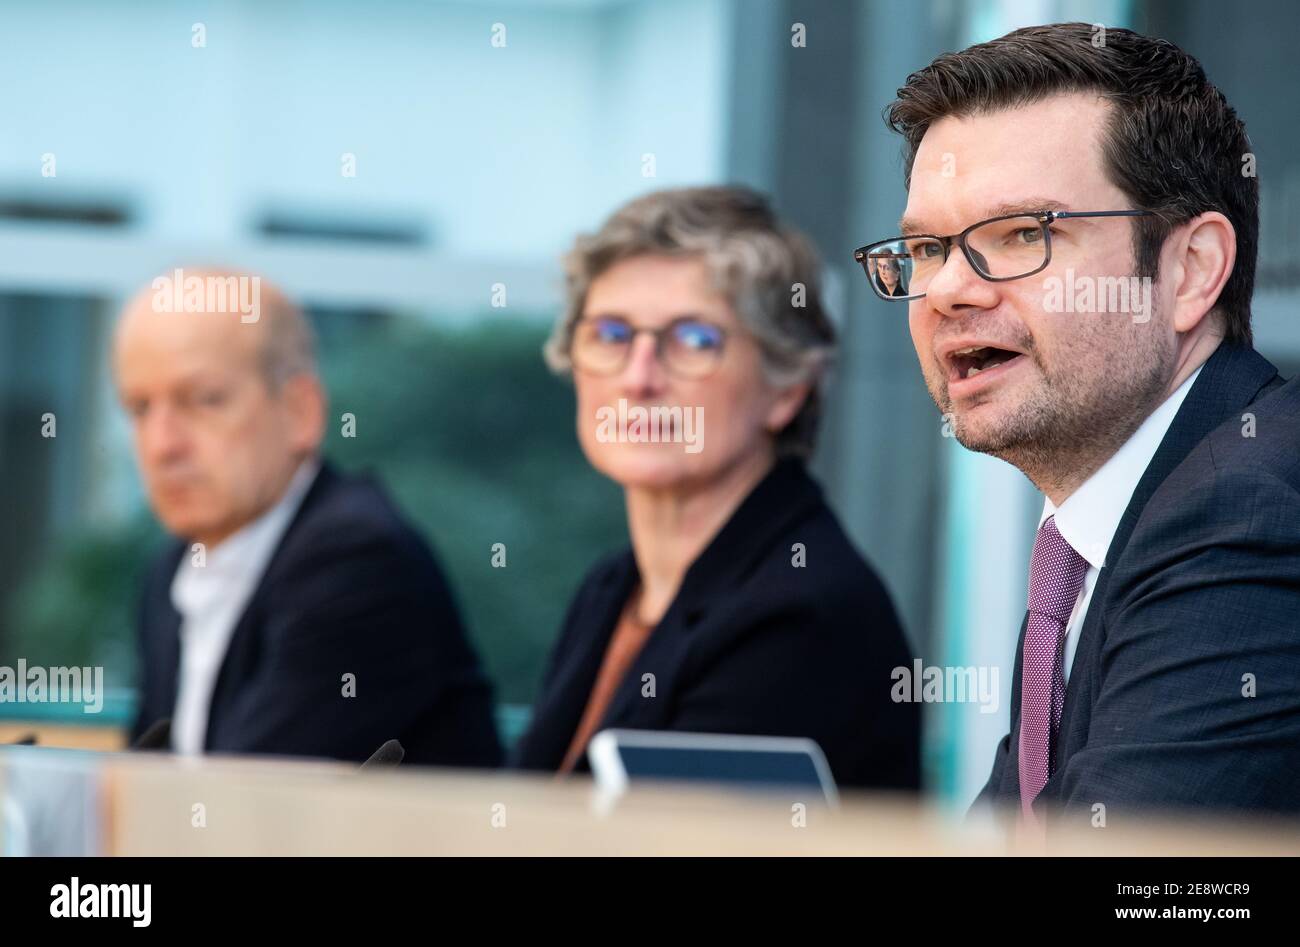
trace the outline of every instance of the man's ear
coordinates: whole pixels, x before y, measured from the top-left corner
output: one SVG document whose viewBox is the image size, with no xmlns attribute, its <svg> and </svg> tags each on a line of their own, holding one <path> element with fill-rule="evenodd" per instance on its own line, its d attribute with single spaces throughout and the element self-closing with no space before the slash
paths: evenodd
<svg viewBox="0 0 1300 947">
<path fill-rule="evenodd" d="M 318 449 L 324 438 L 327 408 L 327 398 L 319 378 L 313 373 L 301 372 L 293 375 L 283 383 L 282 397 L 288 408 L 291 428 L 290 433 L 293 448 L 298 451 L 313 452 Z"/>
<path fill-rule="evenodd" d="M 1179 334 L 1191 331 L 1199 326 L 1207 313 L 1213 310 L 1225 285 L 1232 273 L 1237 251 L 1235 230 L 1226 216 L 1218 212 L 1206 212 L 1194 218 L 1178 229 L 1178 236 L 1170 240 L 1174 257 L 1169 271 L 1175 280 L 1173 288 L 1173 327 Z"/>
<path fill-rule="evenodd" d="M 812 389 L 811 383 L 803 382 L 779 389 L 765 419 L 765 426 L 773 433 L 778 433 L 791 423 L 805 404 Z"/>
</svg>

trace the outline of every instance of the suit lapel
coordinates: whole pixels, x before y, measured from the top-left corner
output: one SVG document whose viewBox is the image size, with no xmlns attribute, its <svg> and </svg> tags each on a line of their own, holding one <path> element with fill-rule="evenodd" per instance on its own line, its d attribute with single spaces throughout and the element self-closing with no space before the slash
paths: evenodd
<svg viewBox="0 0 1300 947">
<path fill-rule="evenodd" d="M 323 462 L 285 530 L 232 632 L 213 687 L 206 724 L 204 750 L 211 750 L 215 731 L 224 718 L 224 710 L 256 663 L 261 649 L 260 631 L 264 600 L 276 579 L 277 565 L 284 561 L 292 539 L 310 515 L 312 510 L 328 492 L 339 476 L 330 464 Z"/>
<path fill-rule="evenodd" d="M 759 482 L 684 575 L 680 590 L 612 697 L 602 725 L 660 728 L 672 709 L 674 694 L 684 661 L 700 634 L 708 634 L 710 611 L 718 605 L 727 606 L 731 592 L 771 550 L 778 536 L 792 523 L 810 515 L 823 504 L 821 491 L 798 459 L 783 459 Z M 648 701 L 642 697 L 642 673 L 654 673 L 656 700 Z"/>
<path fill-rule="evenodd" d="M 999 795 L 1019 799 L 1018 765 L 1018 750 L 1020 719 L 1020 699 L 1022 683 L 1021 672 L 1023 657 L 1023 647 L 1029 613 L 1026 608 L 1019 633 L 1013 668 L 1013 685 L 1011 709 L 1010 738 L 1007 755 L 999 784 L 994 787 L 995 793 Z"/>
<path fill-rule="evenodd" d="M 1109 580 L 1115 564 L 1120 561 L 1132 533 L 1148 501 L 1168 476 L 1209 433 L 1281 382 L 1275 367 L 1250 347 L 1224 344 L 1208 359 L 1181 406 L 1133 494 L 1109 546 L 1104 566 L 1099 573 L 1082 627 L 1066 694 L 1055 752 L 1055 772 L 1042 794 L 1046 797 L 1071 754 L 1086 743 L 1092 695 L 1096 671 L 1096 659 L 1102 643 L 1100 627 Z"/>
<path fill-rule="evenodd" d="M 547 762 L 551 767 L 558 767 L 565 755 L 581 720 L 619 617 L 639 578 L 633 554 L 629 549 L 621 555 L 596 585 L 585 610 L 574 618 L 576 637 L 534 712 L 537 721 L 546 724 L 535 732 L 541 744 L 529 754 Z"/>
<path fill-rule="evenodd" d="M 181 615 L 172 603 L 170 593 L 171 585 L 182 557 L 187 553 L 185 543 L 177 542 L 165 553 L 151 591 L 152 602 L 150 612 L 155 626 L 151 630 L 154 652 L 150 659 L 154 662 L 152 670 L 158 685 L 153 695 L 158 704 L 150 709 L 153 719 L 144 721 L 145 727 L 164 716 L 170 717 L 174 712 L 179 688 Z"/>
</svg>

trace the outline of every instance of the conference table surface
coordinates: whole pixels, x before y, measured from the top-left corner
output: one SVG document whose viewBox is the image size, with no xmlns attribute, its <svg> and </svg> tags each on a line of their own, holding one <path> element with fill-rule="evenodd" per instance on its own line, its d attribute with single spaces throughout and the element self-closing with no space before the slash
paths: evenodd
<svg viewBox="0 0 1300 947">
<path fill-rule="evenodd" d="M 1046 839 L 1012 831 L 993 819 L 966 819 L 962 813 L 887 795 L 845 793 L 834 810 L 799 791 L 746 792 L 698 785 L 639 786 L 617 800 L 600 793 L 589 779 L 399 767 L 373 771 L 336 763 L 242 757 L 183 758 L 148 753 L 101 753 L 17 747 L 0 749 L 0 795 L 9 811 L 45 808 L 46 823 L 67 826 L 67 816 L 85 817 L 76 853 L 118 855 L 842 855 L 1293 855 L 1300 852 L 1300 823 L 1175 817 L 1142 819 L 1139 824 L 1052 831 Z M 0 819 L 0 851 L 14 851 L 14 840 L 3 838 L 9 819 Z"/>
</svg>

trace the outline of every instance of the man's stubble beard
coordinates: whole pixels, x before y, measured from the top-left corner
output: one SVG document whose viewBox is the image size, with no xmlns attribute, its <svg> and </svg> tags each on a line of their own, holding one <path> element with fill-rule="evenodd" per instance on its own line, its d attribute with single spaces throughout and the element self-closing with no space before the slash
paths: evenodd
<svg viewBox="0 0 1300 947">
<path fill-rule="evenodd" d="M 1056 357 L 1057 369 L 1049 370 L 1036 348 L 1029 346 L 1027 355 L 1039 369 L 1039 378 L 1018 410 L 974 431 L 953 408 L 944 378 L 939 380 L 940 391 L 930 391 L 940 409 L 952 418 L 954 436 L 967 449 L 995 456 L 1019 468 L 1043 493 L 1075 488 L 1111 457 L 1129 438 L 1161 400 L 1174 368 L 1176 346 L 1167 334 L 1159 331 L 1160 319 L 1154 318 L 1141 325 L 1130 322 L 1123 342 L 1112 350 L 1092 344 L 1114 329 L 1101 323 L 1077 344 L 1074 357 Z M 1082 318 L 1106 319 L 1106 314 L 1091 314 Z"/>
</svg>

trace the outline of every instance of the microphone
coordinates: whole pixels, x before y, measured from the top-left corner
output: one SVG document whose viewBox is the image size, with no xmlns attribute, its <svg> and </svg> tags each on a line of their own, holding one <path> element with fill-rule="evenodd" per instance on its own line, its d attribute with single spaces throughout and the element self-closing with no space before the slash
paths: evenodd
<svg viewBox="0 0 1300 947">
<path fill-rule="evenodd" d="M 171 718 L 160 718 L 148 727 L 130 747 L 131 750 L 156 750 L 170 748 Z"/>
<path fill-rule="evenodd" d="M 373 768 L 389 768 L 396 767 L 403 760 L 405 753 L 404 749 L 398 740 L 390 739 L 378 748 L 365 762 L 361 764 L 360 769 Z"/>
</svg>

